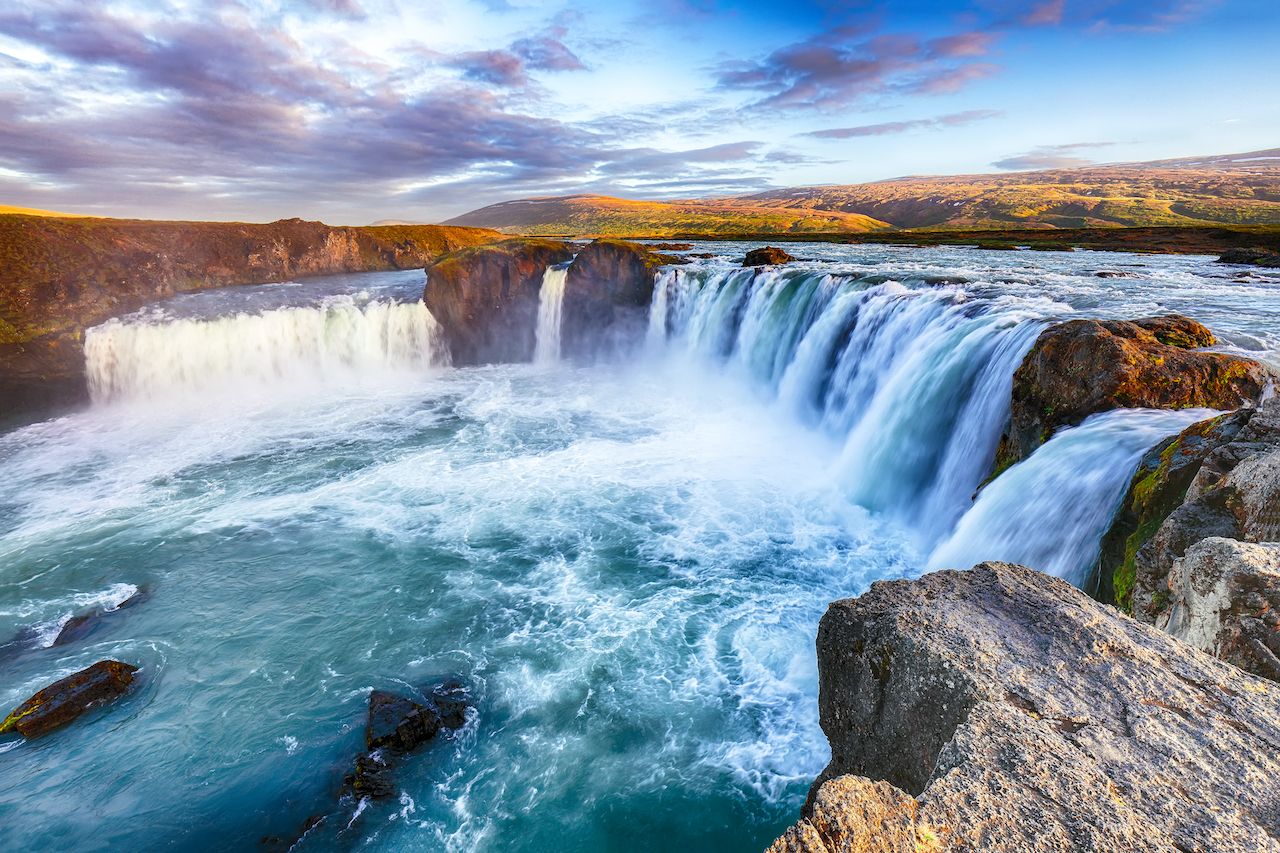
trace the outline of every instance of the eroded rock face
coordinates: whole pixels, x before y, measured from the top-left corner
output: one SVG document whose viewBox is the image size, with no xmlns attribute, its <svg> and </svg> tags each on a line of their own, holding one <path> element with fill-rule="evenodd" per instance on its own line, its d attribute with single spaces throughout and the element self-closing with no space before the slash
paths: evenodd
<svg viewBox="0 0 1280 853">
<path fill-rule="evenodd" d="M 1274 680 L 1280 680 L 1280 543 L 1256 544 L 1212 536 L 1197 543 L 1175 562 L 1168 579 L 1169 599 L 1155 615 L 1155 625 L 1192 646 L 1254 674 Z"/>
<path fill-rule="evenodd" d="M 127 693 L 134 679 L 137 667 L 112 660 L 105 660 L 64 678 L 39 691 L 20 705 L 0 723 L 0 734 L 14 731 L 29 739 L 42 736 L 72 722 L 92 708 L 115 701 Z"/>
<path fill-rule="evenodd" d="M 796 259 L 785 251 L 777 247 L 767 246 L 762 248 L 748 251 L 743 261 L 743 267 L 786 264 Z"/>
<path fill-rule="evenodd" d="M 914 581 L 877 582 L 864 596 L 832 603 L 819 628 L 820 717 L 832 749 L 832 761 L 815 785 L 804 819 L 777 843 L 776 851 L 947 849 L 994 851 L 1163 851 L 1280 850 L 1280 789 L 1270 782 L 1280 768 L 1280 686 L 1255 678 L 1089 598 L 1062 581 L 1019 566 L 986 562 L 969 571 L 941 571 Z M 865 826 L 882 827 L 883 842 L 857 834 Z M 904 795 L 918 803 L 914 816 Z"/>
<path fill-rule="evenodd" d="M 1268 369 L 1255 361 L 1228 354 L 1196 351 L 1215 342 L 1211 331 L 1189 318 L 1174 315 L 1130 321 L 1074 320 L 1054 325 L 1042 332 L 1014 376 L 1011 422 L 1001 441 L 996 460 L 997 472 L 1025 458 L 1060 428 L 1078 424 L 1090 415 L 1118 408 L 1147 408 L 1176 409 L 1202 407 L 1229 410 L 1256 402 L 1274 378 Z"/>
<path fill-rule="evenodd" d="M 451 253 L 428 268 L 424 302 L 445 331 L 454 365 L 530 361 L 534 355 L 539 295 L 545 270 L 550 266 L 567 262 L 574 256 L 569 244 L 559 241 L 521 238 Z"/>
<path fill-rule="evenodd" d="M 594 241 L 579 251 L 568 271 L 563 307 L 561 342 L 563 356 L 586 356 L 623 350 L 643 340 L 658 266 L 675 263 L 683 263 L 683 259 L 655 252 L 643 245 L 619 240 L 603 239 Z"/>
</svg>

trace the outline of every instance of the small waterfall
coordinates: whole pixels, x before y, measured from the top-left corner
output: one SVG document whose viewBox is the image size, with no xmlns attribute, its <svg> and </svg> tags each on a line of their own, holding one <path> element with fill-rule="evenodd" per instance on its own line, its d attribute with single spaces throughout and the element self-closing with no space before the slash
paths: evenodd
<svg viewBox="0 0 1280 853">
<path fill-rule="evenodd" d="M 370 373 L 417 369 L 449 363 L 447 351 L 436 321 L 422 303 L 368 302 L 360 305 L 350 297 L 335 297 L 318 306 L 276 309 L 256 314 L 238 314 L 210 319 L 144 320 L 114 320 L 88 330 L 85 341 L 86 370 L 92 399 L 98 403 L 127 398 L 157 398 L 223 384 L 239 388 L 248 383 L 269 384 L 287 380 L 326 380 L 355 377 Z"/>
<path fill-rule="evenodd" d="M 880 276 L 831 275 L 816 270 L 669 270 L 659 274 L 651 310 L 650 340 L 666 338 L 671 349 L 718 362 L 756 382 L 799 418 L 844 443 L 840 470 L 847 494 L 859 504 L 906 523 L 929 545 L 946 535 L 969 506 L 972 494 L 986 474 L 1009 411 L 1012 375 L 1045 323 L 1032 313 L 978 298 L 956 285 L 908 287 Z"/>
<path fill-rule="evenodd" d="M 568 272 L 568 265 L 549 267 L 545 270 L 540 291 L 536 331 L 535 364 L 547 365 L 556 364 L 560 360 L 563 299 Z"/>
<path fill-rule="evenodd" d="M 1100 540 L 1108 528 L 1141 457 L 1160 440 L 1214 414 L 1212 410 L 1197 409 L 1180 411 L 1116 410 L 1091 417 L 1078 426 L 1060 431 L 1029 457 L 1006 471 L 984 489 L 971 509 L 962 518 L 952 535 L 935 550 L 929 561 L 929 568 L 966 568 L 982 560 L 999 560 L 1024 564 L 1081 586 L 1096 558 Z"/>
</svg>

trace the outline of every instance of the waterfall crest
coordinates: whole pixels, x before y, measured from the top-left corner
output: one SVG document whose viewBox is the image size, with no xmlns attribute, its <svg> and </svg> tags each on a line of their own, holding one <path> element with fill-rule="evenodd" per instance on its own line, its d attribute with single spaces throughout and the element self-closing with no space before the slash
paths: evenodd
<svg viewBox="0 0 1280 853">
<path fill-rule="evenodd" d="M 541 365 L 551 365 L 560 360 L 563 300 L 568 272 L 568 266 L 551 266 L 546 269 L 540 291 L 536 330 L 534 363 Z"/>
<path fill-rule="evenodd" d="M 335 297 L 317 306 L 284 308 L 253 314 L 237 314 L 209 319 L 154 320 L 150 319 L 115 320 L 87 330 L 85 342 L 86 370 L 92 401 L 157 398 L 222 384 L 271 383 L 286 379 L 322 381 L 382 371 L 409 370 L 448 364 L 448 355 L 437 323 L 423 304 L 374 301 L 360 304 L 350 297 Z"/>
</svg>

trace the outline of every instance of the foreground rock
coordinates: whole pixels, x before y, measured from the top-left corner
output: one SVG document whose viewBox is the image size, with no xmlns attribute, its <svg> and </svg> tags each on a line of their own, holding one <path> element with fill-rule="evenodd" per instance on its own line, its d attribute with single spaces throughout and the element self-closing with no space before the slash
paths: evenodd
<svg viewBox="0 0 1280 853">
<path fill-rule="evenodd" d="M 56 682 L 41 690 L 20 705 L 0 723 L 0 734 L 15 732 L 29 739 L 39 737 L 70 723 L 92 708 L 115 701 L 127 693 L 134 679 L 137 667 L 112 660 L 104 660 Z"/>
<path fill-rule="evenodd" d="M 986 562 L 969 571 L 936 572 L 917 581 L 880 582 L 860 598 L 834 602 L 821 622 L 818 639 L 821 722 L 831 744 L 832 760 L 814 787 L 803 819 L 770 848 L 774 851 L 885 851 L 946 849 L 996 851 L 1169 851 L 1280 850 L 1280 789 L 1272 783 L 1280 767 L 1280 686 L 1261 681 L 1091 599 L 1061 581 L 1018 566 Z"/>
<path fill-rule="evenodd" d="M 265 224 L 149 221 L 0 215 L 0 410 L 0 422 L 26 411 L 79 402 L 87 397 L 81 336 L 86 328 L 177 293 L 239 284 L 276 282 L 302 276 L 422 267 L 449 251 L 498 239 L 498 233 L 478 229 L 429 226 L 336 227 L 294 219 Z"/>
<path fill-rule="evenodd" d="M 488 246 L 451 253 L 428 269 L 424 301 L 445 331 L 455 365 L 531 361 L 536 347 L 536 326 L 544 274 L 548 267 L 567 264 L 561 323 L 561 353 L 569 357 L 587 355 L 636 342 L 643 335 L 657 267 L 683 260 L 655 252 L 644 245 L 617 240 L 598 240 L 580 247 L 556 240 L 514 239 Z"/>
<path fill-rule="evenodd" d="M 1061 428 L 1078 424 L 1090 415 L 1118 408 L 1149 408 L 1172 409 L 1203 407 L 1227 410 L 1256 402 L 1274 378 L 1268 369 L 1254 361 L 1229 354 L 1196 351 L 1216 343 L 1211 331 L 1193 320 L 1176 315 L 1127 321 L 1073 320 L 1057 324 L 1043 331 L 1014 375 L 1011 421 L 1000 443 L 996 463 L 997 472 L 1023 459 Z"/>
<path fill-rule="evenodd" d="M 53 646 L 60 646 L 84 639 L 96 631 L 102 623 L 113 615 L 146 602 L 151 597 L 147 590 L 139 590 L 120 603 L 110 607 L 100 607 L 75 615 L 65 623 L 52 643 Z"/>
<path fill-rule="evenodd" d="M 1218 258 L 1218 263 L 1271 267 L 1280 267 L 1280 253 L 1262 248 L 1234 248 L 1226 251 Z"/>
<path fill-rule="evenodd" d="M 747 252 L 742 265 L 748 267 L 785 264 L 797 260 L 785 251 L 776 247 L 768 246 L 762 248 L 751 250 Z"/>
</svg>

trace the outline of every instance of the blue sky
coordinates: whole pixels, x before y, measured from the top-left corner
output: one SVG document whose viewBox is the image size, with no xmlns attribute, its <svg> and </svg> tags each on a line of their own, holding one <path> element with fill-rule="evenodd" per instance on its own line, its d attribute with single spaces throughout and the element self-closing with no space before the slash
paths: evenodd
<svg viewBox="0 0 1280 853">
<path fill-rule="evenodd" d="M 504 0 L 220 0 L 85 2 L 78 0 L 6 0 L 0 14 L 0 203 L 104 214 L 172 218 L 265 220 L 293 216 L 356 224 L 386 218 L 436 221 L 488 203 L 523 196 L 593 191 L 654 199 L 723 195 L 791 185 L 862 182 L 904 175 L 983 172 L 1247 151 L 1279 146 L 1280 4 L 1272 0 L 969 0 L 958 2 L 659 0 L 599 3 Z"/>
</svg>

